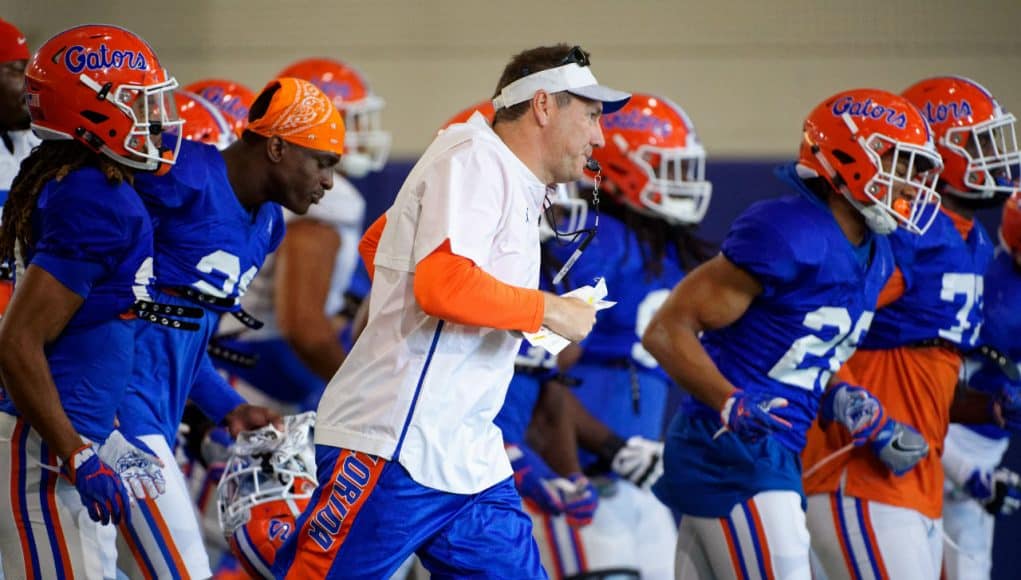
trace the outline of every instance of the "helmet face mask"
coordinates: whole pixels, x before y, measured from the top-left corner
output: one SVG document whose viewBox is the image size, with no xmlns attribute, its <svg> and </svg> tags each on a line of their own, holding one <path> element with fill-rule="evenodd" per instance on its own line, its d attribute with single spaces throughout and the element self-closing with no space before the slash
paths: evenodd
<svg viewBox="0 0 1021 580">
<path fill-rule="evenodd" d="M 252 574 L 267 572 L 278 547 L 294 529 L 296 520 L 307 505 L 317 485 L 315 459 L 311 430 L 315 420 L 315 412 L 284 417 L 285 428 L 281 432 L 271 425 L 255 430 L 241 433 L 232 449 L 217 490 L 217 506 L 222 530 L 238 558 Z"/>
<path fill-rule="evenodd" d="M 631 157 L 633 162 L 651 176 L 639 196 L 641 206 L 647 212 L 673 223 L 692 224 L 700 223 L 708 210 L 713 185 L 705 179 L 705 152 L 700 144 L 696 143 L 681 150 L 659 148 L 647 145 L 641 146 Z"/>
<path fill-rule="evenodd" d="M 106 25 L 86 25 L 73 28 L 58 34 L 42 45 L 33 58 L 26 72 L 25 93 L 35 132 L 45 139 L 74 139 L 128 167 L 150 171 L 170 168 L 178 152 L 162 149 L 161 133 L 178 128 L 183 123 L 177 117 L 173 96 L 177 83 L 159 64 L 155 54 L 145 41 L 125 29 Z"/>
</svg>

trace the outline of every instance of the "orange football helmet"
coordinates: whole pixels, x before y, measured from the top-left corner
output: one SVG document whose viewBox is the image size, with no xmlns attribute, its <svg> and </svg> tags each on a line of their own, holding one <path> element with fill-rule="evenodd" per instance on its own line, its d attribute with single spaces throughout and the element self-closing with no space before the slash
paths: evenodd
<svg viewBox="0 0 1021 580">
<path fill-rule="evenodd" d="M 630 101 L 618 111 L 600 118 L 606 145 L 593 151 L 592 155 L 599 163 L 607 179 L 616 186 L 616 194 L 622 202 L 639 212 L 656 216 L 673 223 L 696 224 L 702 220 L 708 208 L 712 190 L 712 184 L 705 179 L 705 151 L 688 116 L 681 107 L 667 99 L 647 94 L 634 93 Z"/>
<path fill-rule="evenodd" d="M 381 128 L 382 111 L 385 106 L 384 100 L 373 93 L 364 77 L 350 65 L 328 58 L 308 58 L 292 64 L 279 73 L 276 77 L 293 77 L 309 81 L 321 89 L 333 102 L 338 111 L 344 116 L 346 130 L 346 149 L 339 166 L 342 172 L 351 177 L 362 177 L 370 171 L 380 171 L 388 159 L 392 136 Z"/>
<path fill-rule="evenodd" d="M 1000 201 L 1015 190 L 1012 173 L 1021 160 L 1015 129 L 1015 117 L 1005 111 L 992 95 L 978 83 L 963 77 L 947 76 L 922 80 L 901 93 L 918 108 L 930 124 L 938 150 L 945 164 L 939 179 L 950 187 L 943 192 L 970 199 L 989 199 L 1000 195 Z"/>
<path fill-rule="evenodd" d="M 1009 250 L 1019 264 L 1021 264 L 1021 192 L 1015 192 L 1006 202 L 1003 209 L 1002 218 L 999 234 L 1001 242 L 1005 248 Z"/>
<path fill-rule="evenodd" d="M 942 163 L 927 122 L 919 111 L 904 97 L 877 89 L 857 89 L 838 93 L 826 99 L 810 112 L 804 123 L 799 164 L 811 174 L 821 176 L 863 214 L 869 227 L 879 234 L 891 233 L 898 225 L 914 233 L 923 233 L 936 217 L 940 199 L 935 189 Z M 894 191 L 902 186 L 915 193 L 913 202 L 895 198 Z"/>
<path fill-rule="evenodd" d="M 185 90 L 198 95 L 214 105 L 223 115 L 231 126 L 236 136 L 240 137 L 248 121 L 248 112 L 255 98 L 255 93 L 243 85 L 232 81 L 219 79 L 207 79 L 194 82 L 186 86 Z"/>
<path fill-rule="evenodd" d="M 234 554 L 253 577 L 272 577 L 271 570 L 277 551 L 291 533 L 295 533 L 296 520 L 305 508 L 317 485 L 314 450 L 311 431 L 315 420 L 315 411 L 285 417 L 283 433 L 270 425 L 254 431 L 241 432 L 232 449 L 217 490 L 217 502 L 222 530 Z"/>
<path fill-rule="evenodd" d="M 175 99 L 180 117 L 184 122 L 180 135 L 185 139 L 213 145 L 222 150 L 235 141 L 236 137 L 231 126 L 220 111 L 212 103 L 197 95 L 180 89 L 175 92 Z"/>
<path fill-rule="evenodd" d="M 147 171 L 169 170 L 178 152 L 162 149 L 159 134 L 182 125 L 172 98 L 177 83 L 160 64 L 154 51 L 145 41 L 125 29 L 109 25 L 83 25 L 64 31 L 47 40 L 34 55 L 27 69 L 24 93 L 31 117 L 33 130 L 44 140 L 76 140 L 126 166 Z"/>
<path fill-rule="evenodd" d="M 454 124 L 463 123 L 467 122 L 473 114 L 479 110 L 491 125 L 495 115 L 495 111 L 491 100 L 486 100 L 480 102 L 461 111 L 446 121 L 443 125 L 440 130 L 441 131 Z"/>
</svg>

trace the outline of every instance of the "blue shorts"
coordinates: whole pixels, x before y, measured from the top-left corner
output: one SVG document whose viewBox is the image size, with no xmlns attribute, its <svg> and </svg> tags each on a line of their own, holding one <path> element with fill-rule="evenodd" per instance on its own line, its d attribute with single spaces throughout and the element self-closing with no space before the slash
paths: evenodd
<svg viewBox="0 0 1021 580">
<path fill-rule="evenodd" d="M 701 517 L 727 517 L 734 506 L 764 491 L 793 491 L 800 494 L 805 509 L 799 455 L 786 447 L 774 436 L 767 436 L 754 441 L 747 441 L 728 431 L 713 439 L 721 424 L 719 420 L 702 416 L 692 416 L 681 410 L 673 419 L 665 442 L 664 461 L 664 474 L 653 487 L 653 492 L 666 505 L 677 513 Z"/>
<path fill-rule="evenodd" d="M 359 452 L 316 445 L 319 486 L 296 523 L 297 533 L 290 536 L 277 554 L 273 569 L 275 578 L 388 578 L 414 552 L 434 578 L 491 577 L 508 578 L 546 578 L 532 533 L 531 519 L 522 510 L 520 498 L 510 478 L 478 494 L 460 495 L 431 489 L 414 482 L 402 465 Z"/>
<path fill-rule="evenodd" d="M 198 376 L 209 340 L 218 324 L 220 313 L 202 308 L 203 318 L 191 321 L 199 324 L 198 330 L 188 331 L 140 321 L 135 326 L 135 359 L 131 382 L 118 413 L 120 428 L 126 435 L 139 436 L 159 433 L 164 435 L 172 448 L 175 443 L 178 427 L 182 419 L 184 407 Z M 197 308 L 197 304 L 186 298 L 157 293 L 153 298 L 159 303 Z"/>
</svg>

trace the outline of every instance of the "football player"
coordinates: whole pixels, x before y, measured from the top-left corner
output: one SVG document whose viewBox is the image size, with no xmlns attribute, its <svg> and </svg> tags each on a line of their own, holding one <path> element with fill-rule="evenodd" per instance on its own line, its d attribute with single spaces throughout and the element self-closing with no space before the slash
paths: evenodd
<svg viewBox="0 0 1021 580">
<path fill-rule="evenodd" d="M 234 432 L 264 425 L 279 416 L 266 408 L 250 405 L 214 370 L 205 349 L 222 313 L 229 313 L 253 327 L 260 323 L 239 308 L 239 300 L 267 255 L 278 246 L 285 230 L 281 205 L 301 215 L 332 186 L 333 172 L 344 147 L 344 122 L 328 98 L 312 84 L 299 79 L 283 78 L 270 82 L 253 103 L 243 136 L 222 152 L 203 143 L 170 137 L 166 139 L 180 147 L 178 162 L 168 175 L 135 180 L 155 225 L 156 290 L 160 302 L 174 307 L 153 315 L 170 323 L 143 325 L 135 335 L 136 358 L 131 384 L 118 412 L 123 430 L 149 444 L 163 460 L 168 489 L 159 499 L 138 504 L 118 552 L 119 566 L 131 576 L 170 575 L 209 576 L 209 565 L 186 484 L 171 452 L 186 400 L 190 399 L 214 422 Z M 198 320 L 190 323 L 174 318 L 178 311 L 198 311 Z"/>
<path fill-rule="evenodd" d="M 973 219 L 975 208 L 1000 204 L 1013 189 L 1010 168 L 1021 160 L 1014 137 L 1014 120 L 985 89 L 973 81 L 959 77 L 936 77 L 914 84 L 902 93 L 926 118 L 945 166 L 937 185 L 943 201 L 942 210 L 932 214 L 932 226 L 920 237 L 901 230 L 889 237 L 897 269 L 880 296 L 872 326 L 856 354 L 848 360 L 843 376 L 852 377 L 879 399 L 889 417 L 917 428 L 933 452 L 924 457 L 914 469 L 898 476 L 864 448 L 833 456 L 848 443 L 848 434 L 833 427 L 811 429 L 803 458 L 807 471 L 821 465 L 805 478 L 812 547 L 828 577 L 837 578 L 866 574 L 897 578 L 937 578 L 942 564 L 943 443 L 951 417 L 971 421 L 963 414 L 975 409 L 988 421 L 988 399 L 960 396 L 954 405 L 963 350 L 975 348 L 982 320 L 983 276 L 993 257 L 993 246 L 983 227 Z"/>
<path fill-rule="evenodd" d="M 1001 420 L 992 423 L 964 425 L 953 423 L 949 426 L 942 459 L 945 477 L 943 514 L 944 540 L 944 568 L 947 578 L 954 580 L 989 578 L 991 571 L 994 516 L 1012 514 L 1021 504 L 1020 482 L 1016 473 L 1000 465 L 1008 444 L 1008 429 L 1015 432 L 1021 425 L 1021 399 L 1017 395 L 1021 386 L 1016 373 L 1021 355 L 1021 343 L 1016 339 L 1021 333 L 1021 259 L 1021 194 L 1015 193 L 1004 205 L 1000 230 L 1000 244 L 984 277 L 983 314 L 979 353 L 972 353 L 966 363 L 969 386 L 996 398 Z"/>
<path fill-rule="evenodd" d="M 542 525 L 536 524 L 538 544 L 557 575 L 628 573 L 645 578 L 672 578 L 676 528 L 672 513 L 649 491 L 662 469 L 662 433 L 670 380 L 641 343 L 641 336 L 656 311 L 687 270 L 709 257 L 705 247 L 691 232 L 708 210 L 712 187 L 705 177 L 705 151 L 689 117 L 679 105 L 661 96 L 636 93 L 624 108 L 600 119 L 607 145 L 592 152 L 602 171 L 596 208 L 600 213 L 597 233 L 569 274 L 572 286 L 588 284 L 604 277 L 615 306 L 601 316 L 578 352 L 561 354 L 561 363 L 578 383 L 565 397 L 581 446 L 596 453 L 582 453 L 582 465 L 599 491 L 600 505 L 590 526 L 570 531 L 563 520 L 543 516 Z M 573 248 L 553 245 L 553 254 L 562 262 L 568 258 Z M 585 227 L 595 228 L 596 211 L 591 211 Z"/>
<path fill-rule="evenodd" d="M 249 330 L 227 318 L 221 325 L 220 333 L 236 336 L 236 340 L 220 338 L 218 344 L 255 358 L 254 365 L 217 364 L 240 380 L 237 388 L 253 387 L 276 404 L 304 410 L 314 409 L 326 384 L 343 362 L 346 352 L 338 336 L 337 315 L 350 319 L 356 306 L 346 300 L 347 291 L 358 260 L 357 245 L 363 230 L 365 201 L 347 177 L 359 178 L 384 166 L 389 149 L 390 135 L 381 129 L 382 99 L 373 93 L 363 76 L 350 66 L 335 60 L 315 58 L 299 61 L 285 68 L 278 76 L 299 78 L 311 82 L 321 89 L 345 118 L 346 134 L 345 152 L 334 176 L 332 189 L 304 215 L 285 212 L 287 231 L 280 248 L 266 263 L 241 304 L 266 323 L 261 329 Z"/>
<path fill-rule="evenodd" d="M 917 233 L 925 230 L 938 203 L 934 187 L 941 163 L 924 117 L 905 98 L 881 90 L 859 89 L 834 94 L 814 108 L 805 119 L 798 161 L 778 169 L 778 176 L 795 195 L 755 203 L 734 222 L 718 255 L 690 272 L 666 299 L 645 330 L 643 344 L 669 375 L 691 394 L 672 421 L 666 438 L 664 475 L 653 488 L 659 498 L 682 515 L 677 544 L 676 573 L 679 578 L 745 577 L 810 579 L 809 539 L 803 506 L 800 455 L 808 428 L 820 410 L 883 460 L 899 469 L 919 458 L 899 455 L 913 433 L 898 422 L 883 420 L 881 406 L 865 390 L 843 382 L 829 386 L 831 375 L 854 350 L 869 328 L 878 295 L 894 268 L 887 236 L 899 226 Z"/>
<path fill-rule="evenodd" d="M 150 325 L 131 314 L 136 301 L 151 310 L 148 289 L 153 269 L 153 230 L 150 218 L 132 182 L 148 172 L 165 172 L 176 159 L 176 151 L 160 141 L 175 125 L 171 93 L 176 86 L 146 42 L 125 29 L 104 25 L 85 25 L 59 33 L 41 46 L 26 71 L 25 95 L 34 129 L 44 140 L 24 161 L 5 204 L 5 223 L 0 235 L 0 257 L 17 261 L 17 289 L 0 326 L 0 375 L 6 393 L 0 402 L 0 491 L 10 509 L 0 510 L 0 548 L 6 578 L 112 577 L 113 561 L 101 562 L 100 535 L 114 531 L 108 524 L 128 521 L 129 487 L 138 498 L 162 492 L 158 460 L 144 444 L 115 430 L 115 413 L 129 385 L 137 328 Z"/>
<path fill-rule="evenodd" d="M 0 137 L 3 145 L 0 149 L 0 205 L 4 202 L 22 161 L 39 142 L 38 138 L 30 129 L 30 117 L 27 104 L 22 97 L 27 63 L 30 56 L 25 36 L 11 23 L 0 18 Z M 13 290 L 14 267 L 6 262 L 0 262 L 0 315 L 2 315 Z"/>
</svg>

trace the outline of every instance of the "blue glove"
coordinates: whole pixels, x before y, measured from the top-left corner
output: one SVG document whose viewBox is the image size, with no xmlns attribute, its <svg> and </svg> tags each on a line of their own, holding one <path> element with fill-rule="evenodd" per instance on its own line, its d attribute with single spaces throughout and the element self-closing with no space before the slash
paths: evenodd
<svg viewBox="0 0 1021 580">
<path fill-rule="evenodd" d="M 761 393 L 750 393 L 737 388 L 726 401 L 720 413 L 723 426 L 714 436 L 714 440 L 725 432 L 729 431 L 744 439 L 753 440 L 758 439 L 776 430 L 789 430 L 793 427 L 790 422 L 772 413 L 771 410 L 785 407 L 789 404 L 786 399 Z"/>
<path fill-rule="evenodd" d="M 1009 515 L 1016 511 L 1021 505 L 1021 476 L 1009 469 L 1001 467 L 991 472 L 975 469 L 969 477 L 964 486 L 968 494 L 984 506 L 987 512 L 993 515 Z"/>
<path fill-rule="evenodd" d="M 889 418 L 874 436 L 870 442 L 870 446 L 881 462 L 885 465 L 897 476 L 902 475 L 911 469 L 928 454 L 929 448 L 928 443 L 920 433 L 912 427 Z"/>
<path fill-rule="evenodd" d="M 563 500 L 564 510 L 568 524 L 574 527 L 584 527 L 591 523 L 598 505 L 598 493 L 590 481 L 582 473 L 574 473 L 566 480 L 561 479 L 557 482 L 568 481 L 571 485 L 570 489 L 558 485 Z"/>
<path fill-rule="evenodd" d="M 129 497 L 121 479 L 108 465 L 102 462 L 92 445 L 86 444 L 76 450 L 69 459 L 61 467 L 62 474 L 76 487 L 83 505 L 87 508 L 90 518 L 105 525 L 109 523 L 119 524 L 122 518 L 130 518 Z"/>
<path fill-rule="evenodd" d="M 522 498 L 531 501 L 544 512 L 551 515 L 561 515 L 564 511 L 564 505 L 561 492 L 557 485 L 556 480 L 560 479 L 539 456 L 526 446 L 509 444 L 505 446 L 514 472 L 515 485 Z M 573 489 L 574 485 L 563 479 Z"/>
<path fill-rule="evenodd" d="M 877 434 L 884 423 L 885 416 L 881 403 L 865 389 L 840 382 L 830 388 L 825 392 L 821 403 L 820 414 L 820 425 L 824 428 L 834 421 L 839 422 L 847 429 L 855 445 L 859 446 L 869 441 Z"/>
</svg>

